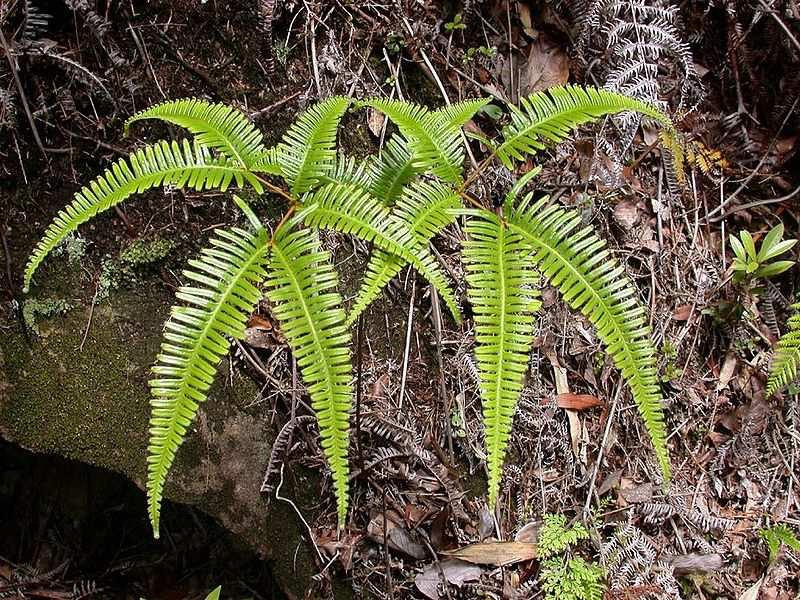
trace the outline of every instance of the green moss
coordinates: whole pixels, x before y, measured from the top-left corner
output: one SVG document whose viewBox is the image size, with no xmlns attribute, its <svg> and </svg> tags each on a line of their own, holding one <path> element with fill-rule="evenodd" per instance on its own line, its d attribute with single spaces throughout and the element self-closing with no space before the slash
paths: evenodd
<svg viewBox="0 0 800 600">
<path fill-rule="evenodd" d="M 163 260 L 177 245 L 174 241 L 163 239 L 155 239 L 151 240 L 139 239 L 136 240 L 121 252 L 119 256 L 120 261 L 129 265 L 136 266 L 151 264 Z"/>
<path fill-rule="evenodd" d="M 38 335 L 41 333 L 37 324 L 39 319 L 45 319 L 63 314 L 73 308 L 73 305 L 64 299 L 52 298 L 39 299 L 35 298 L 30 298 L 23 301 L 22 313 L 25 324 L 29 329 Z"/>
</svg>

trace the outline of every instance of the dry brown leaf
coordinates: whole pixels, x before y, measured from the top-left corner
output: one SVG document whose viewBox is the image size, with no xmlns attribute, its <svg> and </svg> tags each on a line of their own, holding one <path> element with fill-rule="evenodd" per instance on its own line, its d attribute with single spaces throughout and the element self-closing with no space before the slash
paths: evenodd
<svg viewBox="0 0 800 600">
<path fill-rule="evenodd" d="M 639 222 L 639 212 L 634 202 L 627 201 L 621 201 L 614 208 L 613 214 L 615 219 L 620 226 L 627 231 L 629 231 Z"/>
<path fill-rule="evenodd" d="M 429 565 L 415 579 L 415 586 L 423 595 L 432 600 L 437 600 L 440 596 L 438 589 L 442 573 L 449 583 L 458 587 L 469 581 L 475 581 L 479 579 L 482 571 L 480 567 L 457 559 L 452 559 Z"/>
<path fill-rule="evenodd" d="M 732 352 L 727 352 L 722 368 L 720 372 L 719 379 L 716 389 L 718 391 L 725 389 L 734 375 L 737 364 L 737 358 L 736 354 Z"/>
<path fill-rule="evenodd" d="M 370 131 L 376 138 L 380 136 L 382 130 L 385 122 L 385 115 L 377 110 L 370 108 L 367 112 L 367 124 Z"/>
<path fill-rule="evenodd" d="M 498 566 L 506 566 L 534 559 L 536 555 L 536 544 L 521 542 L 488 542 L 472 544 L 456 550 L 442 553 L 448 556 L 466 561 L 475 564 L 482 564 Z"/>
<path fill-rule="evenodd" d="M 603 401 L 595 396 L 587 394 L 575 394 L 567 392 L 569 393 L 561 393 L 556 396 L 558 408 L 567 409 L 578 411 L 585 410 L 604 405 Z"/>
<path fill-rule="evenodd" d="M 526 95 L 555 86 L 565 84 L 569 77 L 569 60 L 563 49 L 541 34 L 536 41 L 531 44 L 527 61 L 521 70 L 519 83 L 521 94 Z"/>
</svg>

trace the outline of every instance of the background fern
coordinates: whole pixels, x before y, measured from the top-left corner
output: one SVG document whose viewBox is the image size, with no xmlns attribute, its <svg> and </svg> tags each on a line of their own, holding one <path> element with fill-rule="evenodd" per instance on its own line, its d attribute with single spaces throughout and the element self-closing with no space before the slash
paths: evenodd
<svg viewBox="0 0 800 600">
<path fill-rule="evenodd" d="M 800 302 L 792 307 L 795 312 L 787 321 L 788 330 L 779 340 L 772 363 L 767 384 L 767 395 L 771 396 L 781 388 L 791 383 L 796 379 L 800 365 Z"/>
</svg>

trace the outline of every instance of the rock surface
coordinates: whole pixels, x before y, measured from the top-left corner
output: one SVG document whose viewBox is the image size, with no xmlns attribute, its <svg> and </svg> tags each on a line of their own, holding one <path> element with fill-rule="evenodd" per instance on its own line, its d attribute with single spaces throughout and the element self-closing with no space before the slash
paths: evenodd
<svg viewBox="0 0 800 600">
<path fill-rule="evenodd" d="M 171 298 L 161 285 L 143 285 L 135 290 L 118 290 L 94 307 L 73 299 L 77 274 L 71 275 L 75 281 L 51 282 L 42 294 L 68 298 L 74 309 L 36 323 L 39 334 L 26 339 L 9 308 L 0 339 L 0 436 L 36 452 L 52 453 L 120 472 L 142 487 L 145 479 L 145 459 L 149 410 L 147 381 Z M 259 491 L 275 432 L 266 412 L 266 403 L 253 402 L 260 394 L 253 382 L 234 374 L 232 382 L 227 364 L 223 363 L 218 384 L 202 410 L 187 440 L 181 448 L 166 490 L 167 498 L 194 505 L 210 515 L 272 562 L 275 578 L 291 597 L 302 597 L 314 568 L 300 519 L 288 503 L 267 499 Z M 319 480 L 308 473 L 295 472 L 286 478 L 285 493 L 294 496 L 300 510 L 310 510 L 319 498 Z M 144 493 L 142 495 L 142 519 L 147 519 Z M 162 527 L 169 527 L 168 509 Z M 62 262 L 58 271 L 66 271 Z"/>
</svg>

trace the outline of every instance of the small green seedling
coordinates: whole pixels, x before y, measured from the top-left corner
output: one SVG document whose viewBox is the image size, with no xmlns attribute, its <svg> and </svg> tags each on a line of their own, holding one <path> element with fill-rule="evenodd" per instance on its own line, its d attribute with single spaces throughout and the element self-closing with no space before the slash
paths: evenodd
<svg viewBox="0 0 800 600">
<path fill-rule="evenodd" d="M 783 224 L 778 224 L 764 238 L 758 250 L 750 233 L 746 231 L 740 231 L 738 239 L 735 235 L 730 235 L 730 244 L 735 256 L 732 267 L 734 273 L 733 278 L 734 283 L 761 278 L 769 278 L 781 274 L 794 265 L 793 261 L 783 260 L 774 262 L 770 261 L 791 249 L 797 243 L 795 239 L 782 240 L 784 231 Z"/>
</svg>

